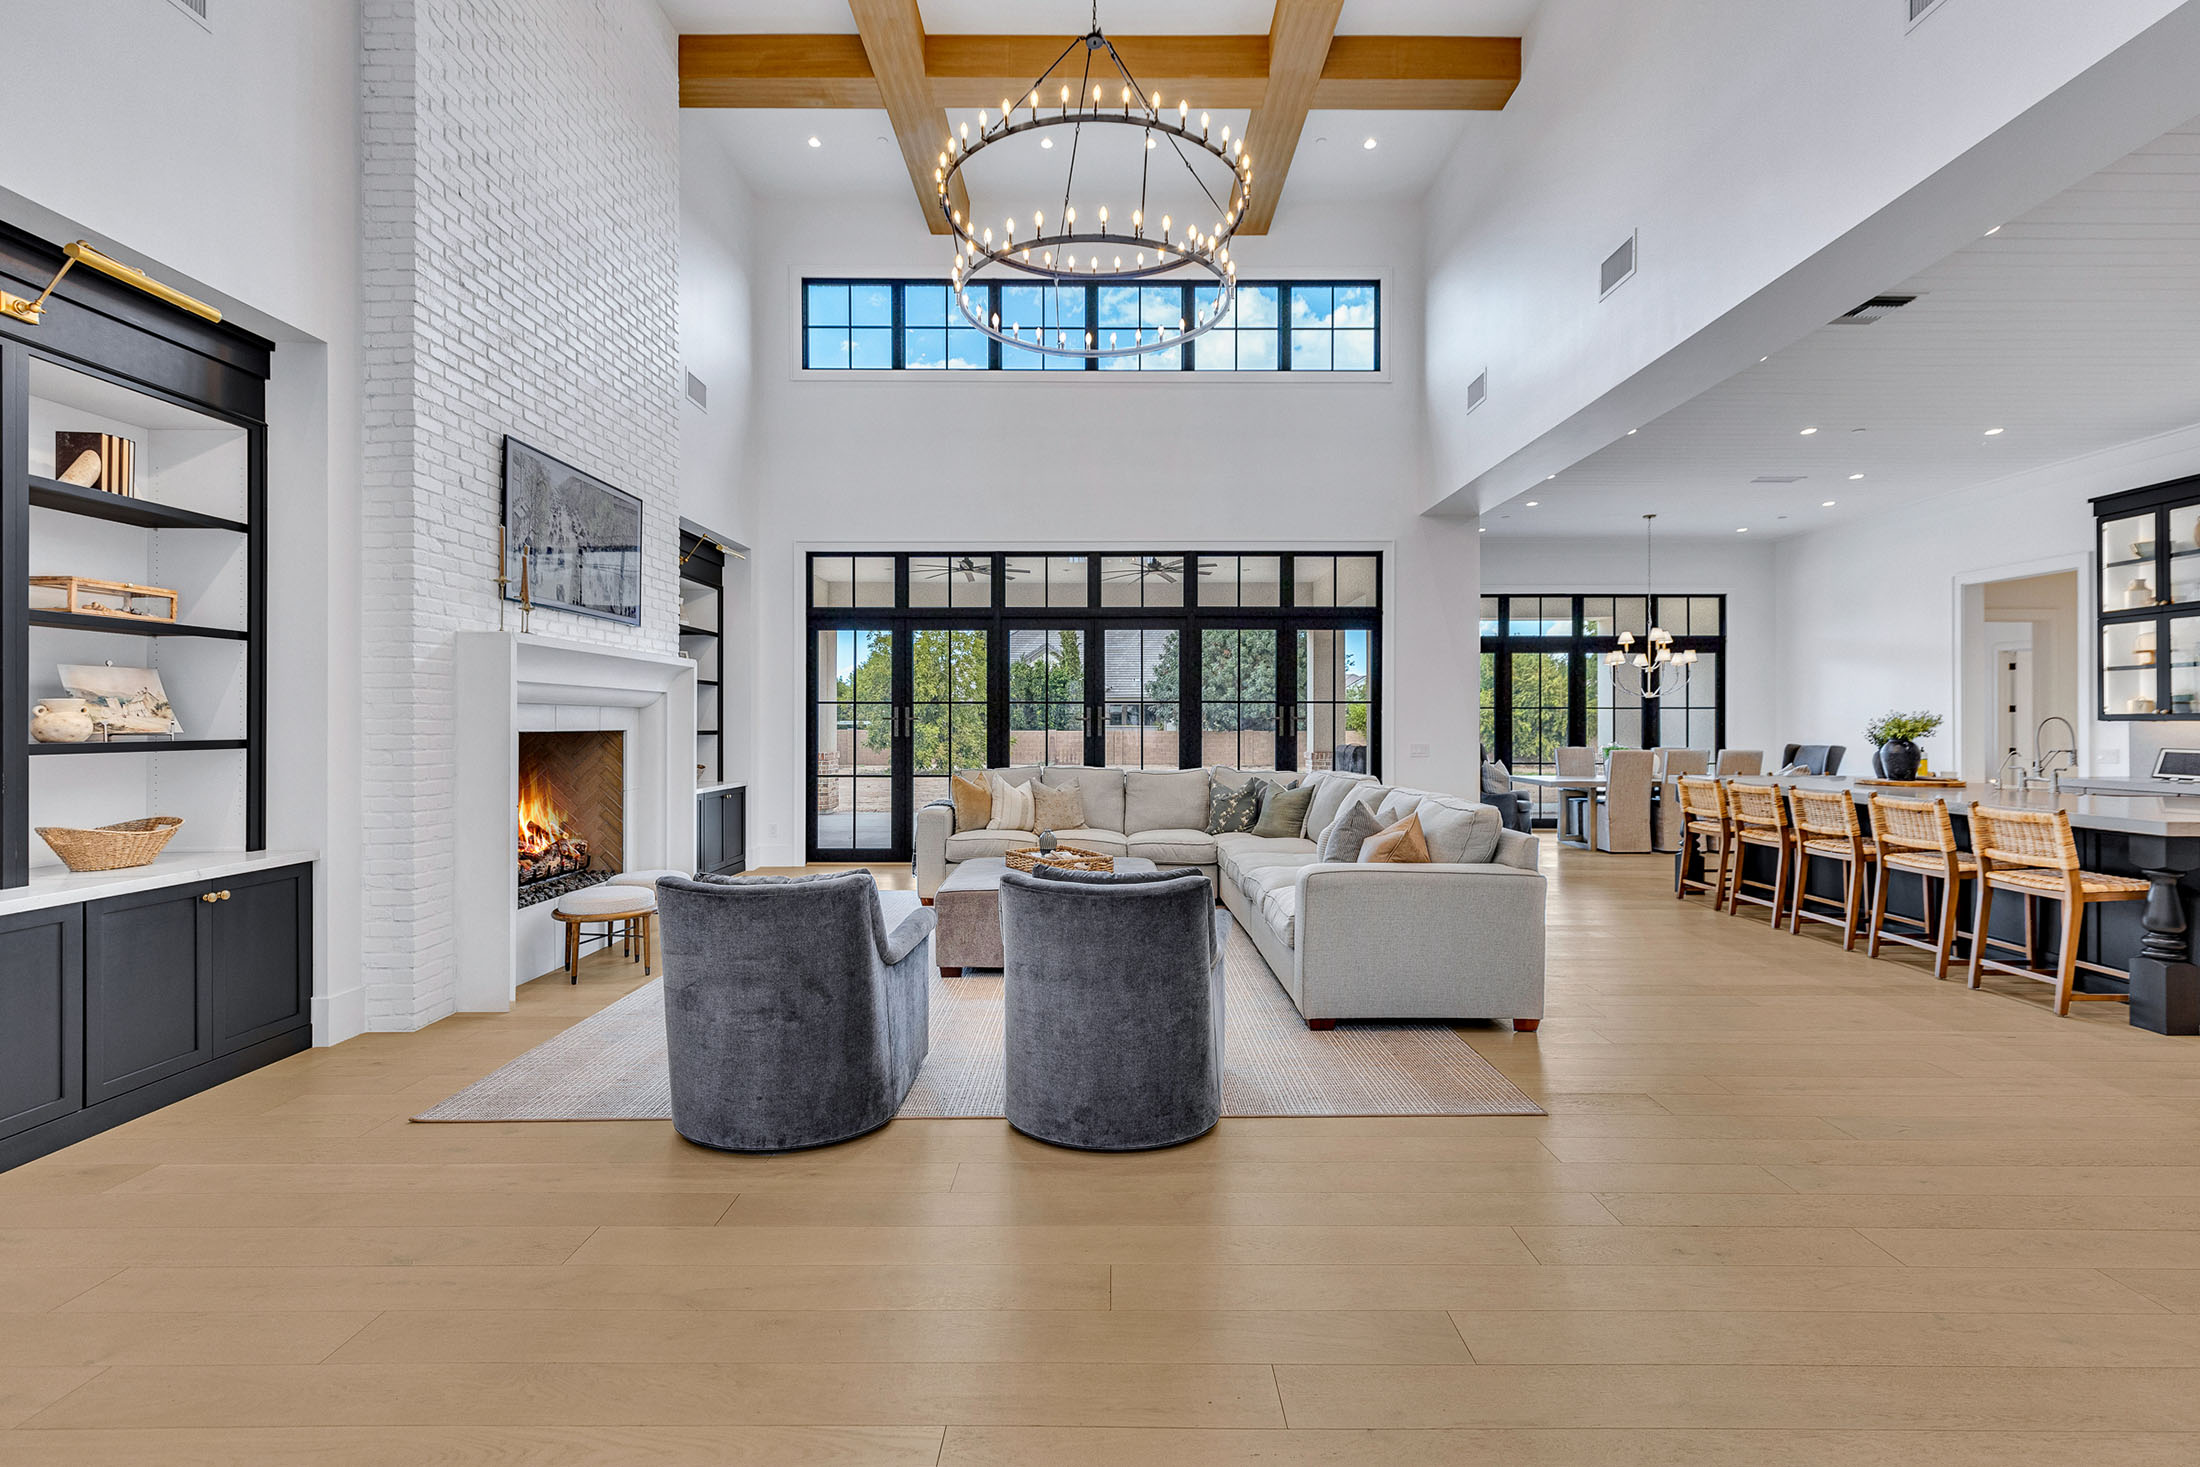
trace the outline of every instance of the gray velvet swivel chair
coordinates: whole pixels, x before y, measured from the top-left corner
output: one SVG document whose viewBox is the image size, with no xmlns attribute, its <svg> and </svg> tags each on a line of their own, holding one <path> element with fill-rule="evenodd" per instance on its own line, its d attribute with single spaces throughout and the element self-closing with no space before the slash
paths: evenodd
<svg viewBox="0 0 2200 1467">
<path fill-rule="evenodd" d="M 892 1120 L 927 1054 L 933 911 L 918 905 L 912 892 L 880 893 L 868 872 L 802 877 L 661 878 L 657 885 L 673 1120 L 679 1135 L 704 1146 L 736 1152 L 776 1152 L 827 1145 L 863 1134 Z"/>
<path fill-rule="evenodd" d="M 1215 910 L 1213 888 L 1198 870 L 1182 869 L 1133 874 L 1076 873 L 1042 867 L 1031 875 L 1011 870 L 1002 876 L 999 904 L 1005 954 L 1005 1111 L 1009 1123 L 1023 1133 L 1056 1145 L 1102 1151 L 1131 1151 L 1176 1145 L 1203 1135 L 1221 1115 L 1224 1031 L 1223 948 L 1229 917 Z"/>
</svg>

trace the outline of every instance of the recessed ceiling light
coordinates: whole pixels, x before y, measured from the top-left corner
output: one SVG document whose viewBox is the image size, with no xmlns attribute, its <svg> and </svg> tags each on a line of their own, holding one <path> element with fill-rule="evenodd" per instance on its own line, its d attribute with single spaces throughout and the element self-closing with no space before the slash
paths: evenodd
<svg viewBox="0 0 2200 1467">
<path fill-rule="evenodd" d="M 1325 136 L 1319 136 L 1314 139 L 1315 145 L 1325 145 L 1328 140 Z"/>
<path fill-rule="evenodd" d="M 1040 141 L 1041 147 L 1045 149 L 1051 149 L 1053 145 L 1053 141 L 1051 137 L 1042 137 Z"/>
<path fill-rule="evenodd" d="M 1769 356 L 1760 356 L 1760 363 L 1769 361 Z"/>
<path fill-rule="evenodd" d="M 1488 533 L 1487 527 L 1478 527 L 1478 533 Z"/>
<path fill-rule="evenodd" d="M 1626 436 L 1634 436 L 1639 430 L 1631 427 L 1627 432 Z"/>
<path fill-rule="evenodd" d="M 1553 474 L 1547 475 L 1546 482 L 1555 480 L 1557 474 Z"/>
<path fill-rule="evenodd" d="M 1985 430 L 1984 436 L 2000 436 L 2005 430 L 2000 427 L 1996 427 Z"/>
<path fill-rule="evenodd" d="M 1748 527 L 1738 527 L 1735 533 L 1748 533 L 1749 531 Z"/>
<path fill-rule="evenodd" d="M 1369 136 L 1363 143 L 1363 149 L 1368 150 L 1374 150 L 1378 145 L 1378 141 L 1375 137 Z"/>
<path fill-rule="evenodd" d="M 1817 427 L 1806 427 L 1799 431 L 1801 436 L 1811 436 L 1818 432 Z"/>
<path fill-rule="evenodd" d="M 813 135 L 807 139 L 807 145 L 812 148 L 818 148 L 822 146 L 821 139 L 817 136 Z"/>
<path fill-rule="evenodd" d="M 2003 226 L 1997 225 L 1984 232 L 1986 237 L 1990 237 L 1998 233 Z"/>
<path fill-rule="evenodd" d="M 1538 507 L 1540 501 L 1526 501 L 1523 507 L 1530 508 Z"/>
<path fill-rule="evenodd" d="M 1835 507 L 1836 501 L 1832 500 L 1826 500 L 1821 503 L 1821 507 Z"/>
<path fill-rule="evenodd" d="M 1856 473 L 1848 476 L 1850 481 L 1856 481 L 1861 480 L 1866 476 L 1861 473 Z"/>
</svg>

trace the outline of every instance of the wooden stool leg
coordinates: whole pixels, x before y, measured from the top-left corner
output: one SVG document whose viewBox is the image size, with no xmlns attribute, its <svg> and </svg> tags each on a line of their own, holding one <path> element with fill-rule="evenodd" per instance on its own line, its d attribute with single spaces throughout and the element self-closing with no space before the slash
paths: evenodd
<svg viewBox="0 0 2200 1467">
<path fill-rule="evenodd" d="M 577 985 L 577 967 L 579 956 L 579 923 L 568 921 L 565 925 L 566 966 L 572 983 Z"/>
<path fill-rule="evenodd" d="M 655 926 L 655 913 L 644 914 L 640 921 L 641 946 L 645 977 L 653 976 Z"/>
<path fill-rule="evenodd" d="M 1786 893 L 1788 884 L 1789 851 L 1787 842 L 1783 840 L 1777 847 L 1775 871 L 1771 894 L 1770 921 L 1772 927 L 1777 930 L 1781 915 L 1781 905 Z"/>
<path fill-rule="evenodd" d="M 1946 889 L 1942 899 L 1935 969 L 1935 979 L 1945 980 L 1951 964 L 1956 937 L 1960 904 L 1960 878 L 1946 879 L 1941 883 Z"/>
<path fill-rule="evenodd" d="M 1989 926 L 1993 889 L 1982 873 L 1975 883 L 1976 895 L 1973 935 L 1968 969 L 1968 987 L 1974 990 L 1981 988 L 1982 964 L 1986 947 L 1986 936 Z"/>
<path fill-rule="evenodd" d="M 1711 892 L 1714 910 L 1726 895 L 1732 874 L 1729 863 L 1738 862 L 1736 843 L 1730 837 L 1722 836 L 1720 840 L 1716 884 Z"/>
<path fill-rule="evenodd" d="M 1808 865 L 1811 858 L 1809 850 L 1798 847 L 1794 880 L 1794 900 L 1791 908 L 1789 924 L 1791 935 L 1800 935 L 1803 921 L 1802 904 L 1807 878 Z M 1778 926 L 1778 910 L 1775 906 L 1774 926 Z"/>
<path fill-rule="evenodd" d="M 2068 1015 L 2074 989 L 2078 940 L 2085 904 L 2074 888 L 2062 900 L 2061 946 L 2058 958 L 2056 1012 L 2059 1017 Z"/>
<path fill-rule="evenodd" d="M 1844 916 L 1843 946 L 1845 951 L 1853 951 L 1855 946 L 1858 914 L 1863 904 L 1863 888 L 1866 872 L 1866 862 L 1860 855 L 1848 862 L 1848 877 Z"/>
<path fill-rule="evenodd" d="M 1871 904 L 1868 932 L 1867 956 L 1874 959 L 1880 957 L 1888 887 L 1892 872 L 1891 868 L 1882 867 Z"/>
</svg>

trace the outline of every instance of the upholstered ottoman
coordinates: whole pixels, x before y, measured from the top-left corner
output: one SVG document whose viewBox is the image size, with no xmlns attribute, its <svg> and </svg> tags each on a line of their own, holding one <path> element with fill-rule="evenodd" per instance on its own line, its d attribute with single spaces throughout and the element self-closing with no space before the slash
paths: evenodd
<svg viewBox="0 0 2200 1467">
<path fill-rule="evenodd" d="M 933 903 L 939 923 L 934 936 L 935 958 L 942 976 L 958 976 L 967 968 L 1001 969 L 1006 966 L 998 908 L 998 895 L 1002 876 L 1008 868 L 1004 857 L 967 859 L 955 866 L 938 889 Z M 1149 873 L 1157 869 L 1151 860 L 1126 856 L 1113 858 L 1116 873 Z"/>
</svg>

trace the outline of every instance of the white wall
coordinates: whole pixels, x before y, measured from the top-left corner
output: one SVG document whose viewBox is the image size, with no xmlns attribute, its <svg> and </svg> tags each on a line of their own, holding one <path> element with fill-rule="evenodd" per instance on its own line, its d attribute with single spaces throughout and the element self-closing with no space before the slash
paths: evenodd
<svg viewBox="0 0 2200 1467">
<path fill-rule="evenodd" d="M 777 200 L 762 210 L 757 287 L 755 583 L 757 684 L 751 839 L 757 864 L 790 863 L 802 857 L 804 680 L 802 554 L 809 548 L 1248 548 L 1340 545 L 1390 552 L 1385 664 L 1387 774 L 1399 781 L 1473 788 L 1476 646 L 1474 527 L 1417 517 L 1425 479 L 1420 383 L 1419 219 L 1409 207 L 1293 212 L 1290 230 L 1247 244 L 1238 259 L 1247 278 L 1378 276 L 1384 281 L 1384 372 L 1379 380 L 1323 375 L 1072 374 L 958 375 L 800 373 L 798 288 L 802 275 L 944 276 L 949 255 L 905 198 L 864 206 Z"/>
<path fill-rule="evenodd" d="M 498 626 L 496 570 L 504 436 L 513 435 L 644 500 L 641 625 L 539 609 L 532 629 L 548 636 L 668 653 L 676 650 L 678 476 L 679 142 L 675 32 L 650 0 L 364 0 L 365 341 L 366 751 L 367 1019 L 371 1028 L 413 1029 L 452 1012 L 457 997 L 454 640 L 458 631 Z"/>
<path fill-rule="evenodd" d="M 269 707 L 269 837 L 272 845 L 319 850 L 314 1017 L 317 1042 L 334 1043 L 362 1029 L 360 886 L 359 705 L 358 26 L 351 0 L 224 0 L 209 31 L 170 5 L 142 0 L 14 0 L 5 8 L 8 45 L 19 59 L 0 96 L 8 147 L 0 216 L 56 242 L 84 238 L 221 307 L 230 320 L 277 342 L 269 391 L 271 659 L 282 694 Z M 98 104 L 87 101 L 84 57 L 96 57 Z"/>
<path fill-rule="evenodd" d="M 2088 609 L 2096 604 L 2090 498 L 2200 472 L 2200 426 L 1987 485 L 1918 501 L 1903 511 L 1779 543 L 1776 554 L 1779 628 L 1779 717 L 1782 723 L 1857 746 L 1867 720 L 1891 709 L 1925 709 L 1955 716 L 1960 665 L 1956 640 L 1966 591 L 1978 583 L 2068 569 L 2079 572 L 2079 616 L 2087 623 L 2077 653 L 2082 761 L 2088 772 L 2109 776 L 2144 773 L 2156 746 L 2192 742 L 2188 724 L 2105 723 L 2091 717 L 2096 663 Z M 1953 768 L 1979 745 L 1957 719 L 1924 744 L 1935 767 Z M 1983 779 L 1990 770 L 1961 769 Z"/>
<path fill-rule="evenodd" d="M 1777 715 L 1775 665 L 1780 639 L 1773 545 L 1679 538 L 1656 542 L 1656 587 L 1660 594 L 1723 594 L 1727 596 L 1726 743 L 1728 747 L 1762 749 L 1775 761 L 1784 742 L 1820 742 L 1783 728 Z M 1644 588 L 1644 547 L 1640 538 L 1614 537 L 1529 539 L 1492 534 L 1481 538 L 1481 594 L 1548 593 L 1641 595 Z"/>
<path fill-rule="evenodd" d="M 680 424 L 679 501 L 684 516 L 743 545 L 751 540 L 757 513 L 755 483 L 748 464 L 753 445 L 754 267 L 756 205 L 705 114 L 689 111 L 680 115 L 681 198 L 679 284 L 679 347 L 683 369 L 699 377 L 707 387 L 707 406 L 700 408 L 683 394 L 678 405 Z M 751 578 L 747 562 L 735 559 L 726 566 L 723 621 L 733 635 L 721 642 L 717 672 L 725 687 L 725 716 L 719 739 L 723 782 L 742 783 L 750 778 L 755 668 Z"/>
<path fill-rule="evenodd" d="M 1683 401 L 2171 127 L 2190 113 L 2190 76 L 2200 54 L 2200 8 L 2177 0 L 1952 0 L 1906 32 L 1904 6 L 1840 0 L 1545 1 L 1526 41 L 1523 82 L 1505 110 L 1473 124 L 1427 199 L 1431 352 L 1428 379 L 1436 498 L 1475 485 L 1456 512 L 1488 507 Z M 1600 302 L 1598 262 L 1639 230 L 1639 274 Z M 1461 413 L 1469 380 L 1488 368 L 1489 400 L 1471 416 Z"/>
</svg>

